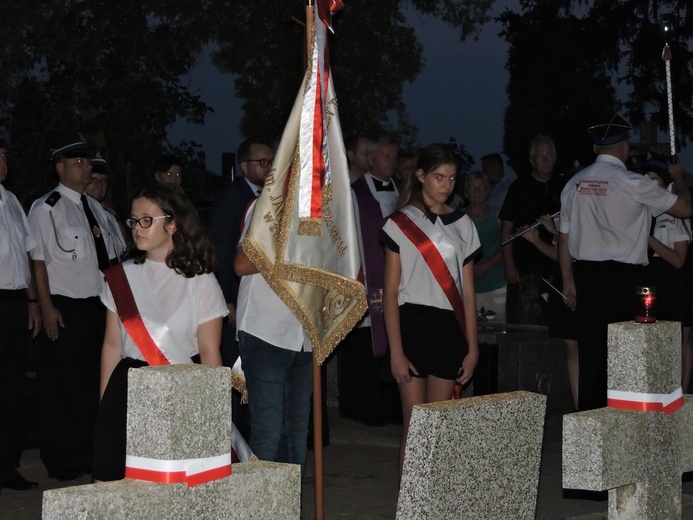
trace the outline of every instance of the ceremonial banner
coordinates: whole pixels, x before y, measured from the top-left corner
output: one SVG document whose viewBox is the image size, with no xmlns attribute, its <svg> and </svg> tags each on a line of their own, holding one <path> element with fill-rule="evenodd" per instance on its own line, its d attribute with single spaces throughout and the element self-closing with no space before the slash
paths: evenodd
<svg viewBox="0 0 693 520">
<path fill-rule="evenodd" d="M 321 365 L 335 347 L 354 326 L 366 310 L 365 288 L 356 280 L 359 269 L 360 260 L 346 156 L 339 121 L 336 97 L 330 73 L 327 41 L 330 13 L 340 6 L 338 2 L 321 0 L 315 3 L 315 28 L 312 34 L 312 56 L 306 74 L 275 155 L 274 166 L 258 199 L 243 245 L 244 251 L 257 267 L 271 287 L 303 325 L 312 340 L 315 361 Z"/>
</svg>

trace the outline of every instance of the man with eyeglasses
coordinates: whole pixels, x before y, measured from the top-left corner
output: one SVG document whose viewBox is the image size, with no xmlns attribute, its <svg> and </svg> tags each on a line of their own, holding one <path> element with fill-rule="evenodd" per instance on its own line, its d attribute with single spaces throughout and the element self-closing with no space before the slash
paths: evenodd
<svg viewBox="0 0 693 520">
<path fill-rule="evenodd" d="M 223 328 L 221 349 L 224 366 L 232 367 L 239 355 L 239 349 L 236 340 L 236 308 L 240 279 L 234 274 L 233 266 L 236 250 L 241 234 L 244 214 L 250 202 L 259 195 L 264 185 L 265 179 L 272 169 L 274 154 L 271 144 L 267 141 L 256 137 L 251 137 L 242 142 L 237 149 L 237 158 L 242 176 L 236 177 L 233 182 L 222 191 L 211 208 L 209 229 L 210 237 L 214 245 L 219 267 L 217 277 L 226 299 L 229 314 Z M 234 421 L 245 438 L 248 434 L 247 422 L 242 419 L 243 413 L 238 410 L 236 405 L 234 409 Z"/>
<path fill-rule="evenodd" d="M 29 221 L 38 245 L 31 251 L 44 330 L 39 336 L 39 361 L 38 374 L 40 413 L 40 456 L 50 476 L 62 481 L 74 480 L 91 469 L 93 427 L 98 403 L 100 354 L 105 325 L 105 309 L 99 299 L 104 284 L 102 272 L 117 260 L 119 246 L 108 231 L 108 216 L 96 200 L 85 194 L 86 187 L 92 182 L 92 151 L 80 135 L 58 141 L 62 144 L 51 151 L 51 158 L 59 179 L 57 187 L 34 202 L 29 214 Z"/>
<path fill-rule="evenodd" d="M 166 185 L 180 187 L 182 183 L 182 164 L 179 159 L 171 155 L 162 155 L 154 162 L 154 178 L 159 185 Z"/>
</svg>

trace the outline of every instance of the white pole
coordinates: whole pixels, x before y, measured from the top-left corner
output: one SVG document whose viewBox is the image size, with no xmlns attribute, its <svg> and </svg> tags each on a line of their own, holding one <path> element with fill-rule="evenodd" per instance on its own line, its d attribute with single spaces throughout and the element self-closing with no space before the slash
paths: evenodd
<svg viewBox="0 0 693 520">
<path fill-rule="evenodd" d="M 666 76 L 667 101 L 668 109 L 670 149 L 672 159 L 675 158 L 676 153 L 675 140 L 675 132 L 673 110 L 672 81 L 671 83 L 671 52 L 668 43 L 666 43 L 664 48 L 662 57 L 665 62 Z"/>
</svg>

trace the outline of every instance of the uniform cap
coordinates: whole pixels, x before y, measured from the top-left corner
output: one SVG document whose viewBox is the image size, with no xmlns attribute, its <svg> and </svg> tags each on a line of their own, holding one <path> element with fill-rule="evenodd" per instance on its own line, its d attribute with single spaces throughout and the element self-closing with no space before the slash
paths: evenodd
<svg viewBox="0 0 693 520">
<path fill-rule="evenodd" d="M 50 150 L 51 154 L 51 161 L 56 162 L 62 158 L 93 157 L 93 151 L 86 142 L 81 134 L 72 134 L 53 141 L 59 143 L 59 146 Z"/>
<path fill-rule="evenodd" d="M 108 174 L 108 164 L 106 160 L 101 156 L 100 152 L 97 152 L 95 157 L 91 158 L 92 171 L 93 173 L 104 174 Z"/>
<path fill-rule="evenodd" d="M 616 113 L 603 123 L 589 127 L 588 131 L 592 138 L 595 145 L 600 146 L 605 146 L 617 143 L 630 138 L 629 132 L 632 128 L 629 123 L 622 118 Z"/>
</svg>

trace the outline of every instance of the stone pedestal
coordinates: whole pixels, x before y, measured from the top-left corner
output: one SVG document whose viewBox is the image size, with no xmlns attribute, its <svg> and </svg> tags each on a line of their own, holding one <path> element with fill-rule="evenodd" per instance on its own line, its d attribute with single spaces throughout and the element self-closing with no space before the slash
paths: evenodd
<svg viewBox="0 0 693 520">
<path fill-rule="evenodd" d="M 241 519 L 300 519 L 300 466 L 265 462 L 248 462 L 233 465 L 232 475 L 190 487 L 186 483 L 165 484 L 129 479 L 113 482 L 44 491 L 43 504 L 43 520 L 129 519 L 136 520 L 167 519 L 206 519 L 210 520 Z M 149 460 L 173 461 L 216 457 L 231 453 L 231 381 L 229 368 L 194 365 L 176 365 L 131 370 L 129 374 L 127 440 L 127 454 Z"/>
<path fill-rule="evenodd" d="M 397 511 L 397 520 L 414 519 L 458 520 L 465 519 L 531 520 L 535 515 L 546 400 L 546 396 L 525 392 L 514 392 L 415 406 L 411 420 Z"/>
<path fill-rule="evenodd" d="M 598 491 L 609 490 L 609 519 L 640 519 L 681 518 L 681 473 L 693 470 L 693 396 L 686 396 L 680 407 L 680 323 L 660 322 L 652 324 L 637 324 L 633 322 L 609 324 L 608 397 L 610 407 L 565 415 L 563 426 L 563 487 Z"/>
<path fill-rule="evenodd" d="M 562 340 L 548 338 L 548 328 L 540 326 L 505 324 L 498 324 L 490 322 L 479 326 L 479 337 L 480 357 L 474 376 L 474 395 L 482 395 L 520 390 L 524 390 L 543 394 L 548 397 L 547 407 L 552 410 L 572 410 L 573 406 L 567 371 L 565 347 Z"/>
</svg>

